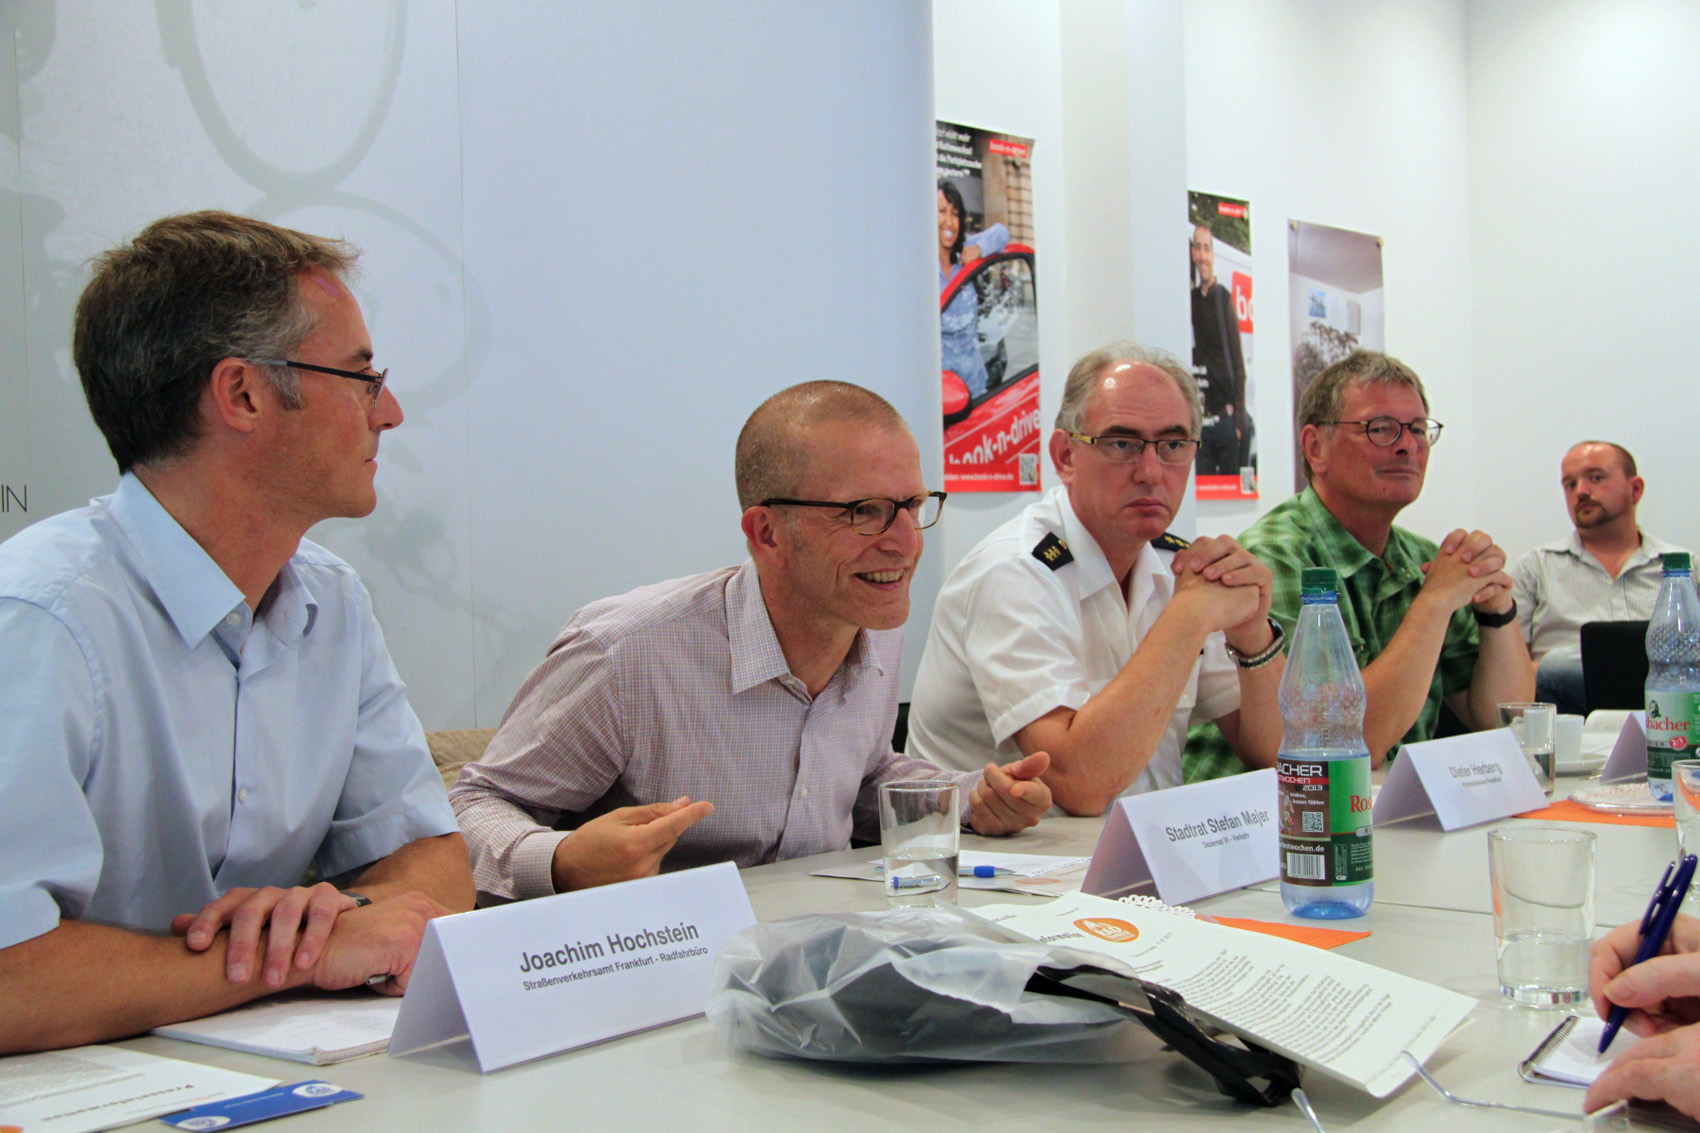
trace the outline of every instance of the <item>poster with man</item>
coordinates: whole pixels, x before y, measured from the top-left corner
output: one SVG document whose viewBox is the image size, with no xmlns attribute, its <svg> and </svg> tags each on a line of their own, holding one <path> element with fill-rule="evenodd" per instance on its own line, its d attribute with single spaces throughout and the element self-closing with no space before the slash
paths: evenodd
<svg viewBox="0 0 1700 1133">
<path fill-rule="evenodd" d="M 941 121 L 936 124 L 936 154 L 945 491 L 1038 491 L 1042 432 L 1040 427 L 1037 310 L 1033 235 L 1031 139 Z"/>
<path fill-rule="evenodd" d="M 1195 495 L 1200 500 L 1254 500 L 1258 498 L 1256 433 L 1253 412 L 1253 385 L 1249 368 L 1253 354 L 1254 330 L 1249 202 L 1195 191 L 1187 194 L 1191 272 L 1192 369 L 1204 399 L 1204 419 L 1195 471 Z"/>
</svg>

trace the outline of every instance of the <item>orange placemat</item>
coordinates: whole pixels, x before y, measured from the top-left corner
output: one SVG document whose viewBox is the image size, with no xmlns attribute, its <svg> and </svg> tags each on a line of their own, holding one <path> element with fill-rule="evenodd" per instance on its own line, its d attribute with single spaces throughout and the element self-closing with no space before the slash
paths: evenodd
<svg viewBox="0 0 1700 1133">
<path fill-rule="evenodd" d="M 1211 916 L 1215 922 L 1228 926 L 1275 936 L 1324 949 L 1331 949 L 1371 935 L 1369 931 L 1360 932 L 1220 916 Z"/>
<path fill-rule="evenodd" d="M 1598 812 L 1590 809 L 1573 800 L 1563 799 L 1543 808 L 1517 815 L 1523 818 L 1640 826 L 1675 829 L 1674 815 L 1617 815 Z"/>
</svg>

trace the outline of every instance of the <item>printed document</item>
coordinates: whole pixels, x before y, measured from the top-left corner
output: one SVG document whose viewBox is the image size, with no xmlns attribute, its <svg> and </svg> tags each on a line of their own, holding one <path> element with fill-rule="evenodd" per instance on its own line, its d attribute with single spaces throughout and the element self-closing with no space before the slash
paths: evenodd
<svg viewBox="0 0 1700 1133">
<path fill-rule="evenodd" d="M 208 1102 L 239 1097 L 274 1086 L 279 1081 L 109 1046 L 98 1045 L 0 1058 L 0 1126 L 15 1126 L 29 1133 L 89 1133 L 134 1123 Z"/>
<path fill-rule="evenodd" d="M 1195 1015 L 1380 1098 L 1392 1092 L 1413 1073 L 1400 1052 L 1404 1050 L 1425 1061 L 1469 1013 L 1476 1002 L 1469 997 L 1332 953 L 1283 939 L 1256 935 L 1184 916 L 1076 893 L 1042 906 L 997 905 L 962 910 L 1021 938 L 1091 953 L 1109 969 L 1179 993 Z"/>
</svg>

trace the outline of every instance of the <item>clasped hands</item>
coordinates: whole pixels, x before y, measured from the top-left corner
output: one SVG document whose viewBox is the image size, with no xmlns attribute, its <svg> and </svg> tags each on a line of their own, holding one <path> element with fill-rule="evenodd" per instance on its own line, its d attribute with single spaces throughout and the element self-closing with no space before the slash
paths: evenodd
<svg viewBox="0 0 1700 1133">
<path fill-rule="evenodd" d="M 423 893 L 409 892 L 377 898 L 364 907 L 327 882 L 305 887 L 234 888 L 196 912 L 175 917 L 170 928 L 194 952 L 210 950 L 220 933 L 228 930 L 225 960 L 226 976 L 231 983 L 246 983 L 258 976 L 269 990 L 311 985 L 328 991 L 354 987 L 382 978 L 370 986 L 384 994 L 399 995 L 404 993 L 427 922 L 449 911 Z"/>
<path fill-rule="evenodd" d="M 1272 599 L 1273 576 L 1269 568 L 1229 536 L 1202 537 L 1175 555 L 1170 567 L 1176 577 L 1175 592 L 1177 600 L 1188 594 L 1204 604 L 1210 630 L 1222 630 L 1229 645 L 1242 654 L 1256 654 L 1269 646 L 1274 635 L 1267 623 Z"/>
<path fill-rule="evenodd" d="M 1433 594 L 1447 602 L 1449 611 L 1473 604 L 1482 614 L 1503 614 L 1512 607 L 1512 580 L 1505 570 L 1506 554 L 1486 532 L 1457 529 L 1450 533 L 1441 544 L 1432 562 L 1421 564 L 1425 577 L 1423 594 Z"/>
</svg>

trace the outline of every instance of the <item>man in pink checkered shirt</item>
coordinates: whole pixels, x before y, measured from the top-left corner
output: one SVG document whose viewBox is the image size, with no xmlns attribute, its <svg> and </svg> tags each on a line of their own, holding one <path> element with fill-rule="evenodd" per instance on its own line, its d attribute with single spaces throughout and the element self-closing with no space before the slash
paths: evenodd
<svg viewBox="0 0 1700 1133">
<path fill-rule="evenodd" d="M 897 412 L 876 394 L 845 382 L 816 381 L 785 389 L 756 409 L 737 440 L 736 477 L 750 559 L 741 566 L 653 585 L 591 604 L 576 614 L 520 690 L 482 760 L 466 768 L 450 796 L 471 850 L 479 889 L 502 898 L 524 899 L 726 860 L 745 866 L 846 848 L 853 836 L 876 841 L 878 784 L 901 779 L 952 778 L 963 784 L 967 826 L 983 834 L 1010 834 L 1035 824 L 1051 805 L 1045 752 L 976 772 L 948 772 L 891 750 L 903 630 L 924 528 L 936 520 L 944 495 L 926 490 L 915 440 Z"/>
</svg>

